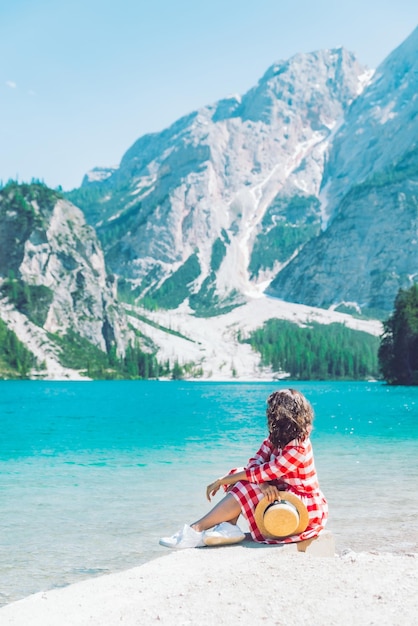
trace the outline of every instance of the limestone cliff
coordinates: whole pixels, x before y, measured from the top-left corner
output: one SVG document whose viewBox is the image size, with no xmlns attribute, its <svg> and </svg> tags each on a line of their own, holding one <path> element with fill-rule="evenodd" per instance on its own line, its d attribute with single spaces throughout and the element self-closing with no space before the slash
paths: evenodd
<svg viewBox="0 0 418 626">
<path fill-rule="evenodd" d="M 116 300 L 114 279 L 106 272 L 103 253 L 94 231 L 86 222 L 81 211 L 58 194 L 41 184 L 21 185 L 10 183 L 0 193 L 0 286 L 2 298 L 1 316 L 25 343 L 31 345 L 40 360 L 54 353 L 58 364 L 60 349 L 54 342 L 54 337 L 64 338 L 69 333 L 81 337 L 104 352 L 113 350 L 122 355 L 129 337 L 125 318 Z M 45 355 L 39 348 L 43 341 L 45 348 Z"/>
</svg>

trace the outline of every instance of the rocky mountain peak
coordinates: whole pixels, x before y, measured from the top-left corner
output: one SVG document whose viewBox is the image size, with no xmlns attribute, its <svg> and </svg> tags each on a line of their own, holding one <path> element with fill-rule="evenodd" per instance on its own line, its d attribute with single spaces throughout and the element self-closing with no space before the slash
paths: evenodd
<svg viewBox="0 0 418 626">
<path fill-rule="evenodd" d="M 418 103 L 418 28 L 411 35 L 381 63 L 359 98 L 355 100 L 347 113 L 343 124 L 335 136 L 323 179 L 324 199 L 327 205 L 326 212 L 331 218 L 347 190 L 352 186 L 365 181 L 375 173 L 389 168 L 401 157 L 411 144 L 411 138 L 418 136 L 418 118 L 416 114 Z"/>
<path fill-rule="evenodd" d="M 341 105 L 344 110 L 358 93 L 359 87 L 359 77 L 365 72 L 354 55 L 343 48 L 317 51 L 309 54 L 298 54 L 285 61 L 280 61 L 272 65 L 260 80 L 257 86 L 250 90 L 243 98 L 240 109 L 241 118 L 256 121 L 262 116 L 267 122 L 268 115 L 285 113 L 291 110 L 301 111 L 310 116 L 311 123 L 318 128 L 327 127 L 335 122 L 336 115 L 341 115 Z"/>
<path fill-rule="evenodd" d="M 228 306 L 242 301 L 242 295 L 259 291 L 316 226 L 306 226 L 306 212 L 309 224 L 318 222 L 318 202 L 311 199 L 318 194 L 328 139 L 349 105 L 359 92 L 364 69 L 351 54 L 341 49 L 297 55 L 288 61 L 278 62 L 270 68 L 255 87 L 241 97 L 233 96 L 185 116 L 160 133 L 141 137 L 125 154 L 118 169 L 103 182 L 94 183 L 94 195 L 82 188 L 70 198 L 83 209 L 89 222 L 98 226 L 108 263 L 114 273 L 128 281 L 137 295 L 165 306 L 176 306 L 189 296 L 192 308 L 205 313 L 215 305 Z M 305 208 L 289 209 L 296 237 L 286 231 L 284 253 L 260 261 L 258 249 L 264 245 L 263 238 L 277 236 L 277 228 L 286 217 L 287 198 L 295 194 L 306 199 L 299 202 Z M 187 284 L 181 290 L 176 287 L 185 280 Z"/>
<path fill-rule="evenodd" d="M 377 68 L 370 83 L 348 109 L 342 125 L 336 132 L 331 144 L 321 186 L 322 211 L 325 216 L 325 231 L 310 241 L 269 286 L 270 293 L 294 301 L 303 302 L 314 306 L 335 307 L 348 305 L 359 311 L 368 311 L 374 315 L 382 315 L 384 311 L 390 311 L 399 288 L 408 288 L 416 279 L 418 204 L 418 152 L 417 148 L 418 126 L 418 29 Z"/>
</svg>

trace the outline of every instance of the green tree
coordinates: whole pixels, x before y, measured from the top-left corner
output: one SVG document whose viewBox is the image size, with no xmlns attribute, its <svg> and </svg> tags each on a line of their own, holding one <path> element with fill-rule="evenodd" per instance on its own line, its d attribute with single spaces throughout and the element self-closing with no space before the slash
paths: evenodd
<svg viewBox="0 0 418 626">
<path fill-rule="evenodd" d="M 382 374 L 388 384 L 399 385 L 418 385 L 418 285 L 416 284 L 406 290 L 400 289 L 395 300 L 393 313 L 384 324 L 384 329 L 378 353 L 379 363 Z"/>
<path fill-rule="evenodd" d="M 181 380 L 183 377 L 183 370 L 177 360 L 176 360 L 172 369 L 172 379 L 175 380 Z"/>
<path fill-rule="evenodd" d="M 36 367 L 36 358 L 19 340 L 13 331 L 9 330 L 4 322 L 0 318 L 0 379 L 21 378 L 29 378 L 32 367 Z"/>
<path fill-rule="evenodd" d="M 250 333 L 249 339 L 240 340 L 249 344 L 261 354 L 261 365 L 272 367 L 273 371 L 286 372 L 294 379 L 321 380 L 360 380 L 378 376 L 378 362 L 377 355 L 379 339 L 367 333 L 354 330 L 337 323 L 323 325 L 313 322 L 303 327 L 285 320 L 269 319 L 263 326 Z"/>
</svg>

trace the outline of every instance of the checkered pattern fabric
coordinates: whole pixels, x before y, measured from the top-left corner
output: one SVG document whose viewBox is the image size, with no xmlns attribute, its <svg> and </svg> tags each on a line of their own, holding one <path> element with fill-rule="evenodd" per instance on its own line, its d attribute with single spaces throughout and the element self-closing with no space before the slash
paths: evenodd
<svg viewBox="0 0 418 626">
<path fill-rule="evenodd" d="M 300 541 L 316 536 L 325 525 L 328 515 L 327 501 L 320 490 L 314 463 L 312 446 L 309 438 L 302 442 L 292 441 L 281 450 L 275 448 L 269 439 L 264 440 L 259 450 L 249 461 L 245 469 L 248 481 L 241 481 L 228 488 L 228 493 L 232 494 L 240 504 L 242 513 L 247 520 L 252 537 L 255 541 L 265 543 L 286 543 Z M 297 535 L 278 540 L 270 539 L 263 536 L 257 527 L 254 517 L 254 511 L 259 501 L 264 497 L 257 484 L 270 482 L 282 490 L 290 491 L 300 498 L 306 505 L 309 515 L 309 524 L 305 531 Z M 236 469 L 230 473 L 236 473 Z"/>
</svg>

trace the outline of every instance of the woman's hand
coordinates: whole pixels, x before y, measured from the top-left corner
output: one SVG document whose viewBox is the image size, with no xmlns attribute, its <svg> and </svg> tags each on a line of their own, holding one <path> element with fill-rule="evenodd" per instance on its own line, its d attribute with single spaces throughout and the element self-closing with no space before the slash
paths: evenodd
<svg viewBox="0 0 418 626">
<path fill-rule="evenodd" d="M 273 503 L 276 500 L 280 500 L 280 496 L 279 489 L 275 486 L 270 483 L 266 482 L 268 483 L 262 483 L 258 485 L 259 489 L 262 491 L 263 495 L 267 498 L 269 503 Z"/>
<path fill-rule="evenodd" d="M 207 486 L 206 491 L 206 496 L 209 501 L 211 500 L 211 496 L 214 496 L 218 491 L 222 485 L 222 482 L 218 479 L 212 483 Z"/>
<path fill-rule="evenodd" d="M 210 501 L 210 497 L 215 495 L 218 491 L 222 485 L 228 486 L 228 491 L 231 486 L 240 481 L 247 479 L 245 470 L 232 470 L 230 473 L 216 480 L 212 483 L 207 486 L 206 491 L 206 495 L 208 500 Z"/>
</svg>

